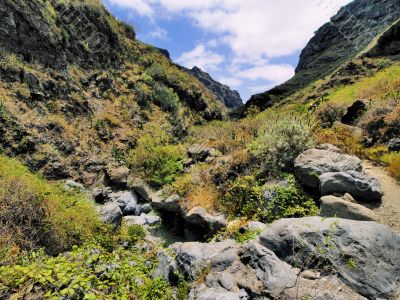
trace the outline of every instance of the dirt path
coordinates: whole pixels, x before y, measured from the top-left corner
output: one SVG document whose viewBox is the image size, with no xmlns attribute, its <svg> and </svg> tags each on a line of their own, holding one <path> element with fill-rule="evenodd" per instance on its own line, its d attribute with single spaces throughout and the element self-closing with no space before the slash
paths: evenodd
<svg viewBox="0 0 400 300">
<path fill-rule="evenodd" d="M 371 162 L 365 161 L 363 163 L 366 173 L 376 178 L 380 181 L 384 195 L 382 200 L 382 204 L 378 207 L 370 207 L 376 213 L 378 217 L 380 222 L 390 227 L 400 233 L 400 186 L 395 179 L 391 177 L 383 167 L 374 166 Z"/>
</svg>

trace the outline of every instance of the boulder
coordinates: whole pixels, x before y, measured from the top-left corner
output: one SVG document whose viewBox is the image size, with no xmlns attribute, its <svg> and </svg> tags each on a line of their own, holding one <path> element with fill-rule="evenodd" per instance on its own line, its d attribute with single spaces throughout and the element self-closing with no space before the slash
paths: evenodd
<svg viewBox="0 0 400 300">
<path fill-rule="evenodd" d="M 161 212 L 184 213 L 180 205 L 180 196 L 178 195 L 172 195 L 165 200 L 161 197 L 153 197 L 151 204 L 155 209 Z"/>
<path fill-rule="evenodd" d="M 204 243 L 194 242 L 180 243 L 176 243 L 171 246 L 172 249 L 175 253 L 175 259 L 177 266 L 178 271 L 185 276 L 186 279 L 192 281 L 196 280 L 210 264 L 212 259 L 225 252 L 230 250 L 237 251 L 237 246 L 234 241 L 230 240 L 225 241 L 216 243 Z"/>
<path fill-rule="evenodd" d="M 137 205 L 138 201 L 138 199 L 135 193 L 131 191 L 118 191 L 120 192 L 116 192 L 108 194 L 108 198 L 112 201 L 117 203 L 123 211 L 125 208 L 129 203 L 130 207 L 132 207 Z"/>
<path fill-rule="evenodd" d="M 109 187 L 105 187 L 103 188 L 94 188 L 92 192 L 93 198 L 94 198 L 96 203 L 103 204 L 109 201 L 110 201 L 109 195 L 113 192 L 112 191 Z"/>
<path fill-rule="evenodd" d="M 343 194 L 348 193 L 353 196 L 356 200 L 360 201 L 371 202 L 376 202 L 381 201 L 383 195 L 381 186 L 378 180 L 364 173 L 353 171 L 348 171 L 346 172 L 336 172 L 326 173 L 322 174 L 319 178 L 320 184 L 320 191 L 322 195 Z"/>
<path fill-rule="evenodd" d="M 147 202 L 151 202 L 154 191 L 152 189 L 145 181 L 139 178 L 138 178 L 133 177 L 128 179 L 127 184 L 128 187 L 133 190 L 139 195 Z"/>
<path fill-rule="evenodd" d="M 126 223 L 128 226 L 131 225 L 135 224 L 145 226 L 153 226 L 161 223 L 161 219 L 158 216 L 150 214 L 145 214 L 143 213 L 139 216 L 127 216 L 123 218 Z"/>
<path fill-rule="evenodd" d="M 362 221 L 373 221 L 377 220 L 375 213 L 371 210 L 361 205 L 355 203 L 349 202 L 340 198 L 333 196 L 326 196 L 321 198 L 320 216 L 325 217 L 335 217 L 345 219 L 357 220 Z"/>
<path fill-rule="evenodd" d="M 346 112 L 344 116 L 342 117 L 341 121 L 343 124 L 352 125 L 366 112 L 367 108 L 367 104 L 362 100 L 356 100 L 352 105 L 348 107 Z"/>
<path fill-rule="evenodd" d="M 205 209 L 201 207 L 194 207 L 187 213 L 185 218 L 189 226 L 193 226 L 207 230 L 210 233 L 215 232 L 227 226 L 226 219 L 222 215 L 218 216 L 214 216 L 207 213 Z"/>
<path fill-rule="evenodd" d="M 390 141 L 388 145 L 388 147 L 389 151 L 394 152 L 400 151 L 400 138 L 396 138 L 391 140 Z"/>
<path fill-rule="evenodd" d="M 146 214 L 149 214 L 152 210 L 152 208 L 150 204 L 147 203 L 141 206 L 141 211 Z"/>
<path fill-rule="evenodd" d="M 114 163 L 107 166 L 106 170 L 107 176 L 108 174 L 108 179 L 111 185 L 116 186 L 122 187 L 126 187 L 130 170 L 126 166 L 120 165 Z"/>
<path fill-rule="evenodd" d="M 319 175 L 329 172 L 333 172 L 362 171 L 362 161 L 356 157 L 342 154 L 328 150 L 310 149 L 299 155 L 295 161 L 295 174 L 299 181 L 304 185 L 311 188 L 319 188 Z"/>
<path fill-rule="evenodd" d="M 197 162 L 205 162 L 208 158 L 217 156 L 217 152 L 214 148 L 210 148 L 203 145 L 197 144 L 193 144 L 193 145 L 189 147 L 188 152 L 189 157 L 194 161 Z"/>
<path fill-rule="evenodd" d="M 109 202 L 102 206 L 98 209 L 100 220 L 107 223 L 113 224 L 118 227 L 121 225 L 121 221 L 123 216 L 123 214 L 118 204 L 117 203 Z"/>
<path fill-rule="evenodd" d="M 251 242 L 243 247 L 243 253 L 241 257 L 242 262 L 251 266 L 255 270 L 258 277 L 263 284 L 264 290 L 271 294 L 278 296 L 285 288 L 294 286 L 296 283 L 297 275 L 290 265 L 282 261 L 270 250 L 255 242 Z"/>
<path fill-rule="evenodd" d="M 299 219 L 283 219 L 272 223 L 259 238 L 260 244 L 271 250 L 281 259 L 292 265 L 300 265 L 306 269 L 312 269 L 322 265 L 317 262 L 329 263 L 348 286 L 365 297 L 374 299 L 396 297 L 400 291 L 400 235 L 383 225 L 372 222 L 359 221 L 331 218 L 310 217 Z"/>
<path fill-rule="evenodd" d="M 316 149 L 323 150 L 325 150 L 333 152 L 341 153 L 342 151 L 337 147 L 333 145 L 326 143 L 322 144 L 321 144 L 317 146 L 316 145 Z"/>
<path fill-rule="evenodd" d="M 131 215 L 140 216 L 141 212 L 140 210 L 140 206 L 138 205 L 134 202 L 130 202 L 122 209 L 123 211 L 124 216 L 129 216 Z"/>
</svg>

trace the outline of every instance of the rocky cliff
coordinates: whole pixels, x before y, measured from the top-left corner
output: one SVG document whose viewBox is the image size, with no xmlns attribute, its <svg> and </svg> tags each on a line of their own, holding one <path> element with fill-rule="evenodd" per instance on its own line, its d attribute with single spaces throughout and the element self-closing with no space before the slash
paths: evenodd
<svg viewBox="0 0 400 300">
<path fill-rule="evenodd" d="M 364 50 L 372 41 L 385 31 L 396 21 L 400 18 L 400 0 L 356 0 L 342 8 L 331 20 L 320 28 L 306 46 L 301 53 L 295 76 L 287 82 L 272 89 L 267 92 L 252 96 L 246 106 L 255 105 L 263 109 L 272 105 L 273 102 L 279 101 L 317 80 L 322 79 L 333 72 L 343 64 L 351 60 L 358 54 Z"/>
<path fill-rule="evenodd" d="M 200 81 L 217 96 L 218 99 L 222 102 L 229 108 L 237 108 L 242 106 L 243 104 L 242 100 L 238 92 L 234 90 L 231 90 L 228 86 L 224 85 L 219 82 L 215 80 L 207 73 L 197 67 L 193 67 L 192 69 L 183 69 L 187 72 L 198 79 Z"/>
</svg>

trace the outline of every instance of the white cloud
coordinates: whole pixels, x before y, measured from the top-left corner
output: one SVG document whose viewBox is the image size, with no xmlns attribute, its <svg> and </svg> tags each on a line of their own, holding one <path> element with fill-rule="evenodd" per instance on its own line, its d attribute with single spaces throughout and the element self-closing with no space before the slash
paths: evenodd
<svg viewBox="0 0 400 300">
<path fill-rule="evenodd" d="M 106 2 L 113 5 L 117 5 L 122 7 L 126 7 L 136 11 L 141 15 L 144 16 L 152 16 L 154 12 L 150 2 L 152 2 L 153 1 L 141 0 L 105 0 L 105 2 Z"/>
<path fill-rule="evenodd" d="M 243 81 L 241 79 L 233 77 L 220 77 L 219 76 L 218 81 L 230 87 L 238 87 L 242 85 L 243 83 Z"/>
<path fill-rule="evenodd" d="M 152 38 L 162 40 L 167 40 L 168 38 L 168 32 L 166 30 L 159 27 L 158 26 L 155 30 L 150 32 L 149 35 Z"/>
<path fill-rule="evenodd" d="M 181 64 L 189 68 L 196 66 L 206 71 L 213 71 L 217 70 L 219 65 L 225 60 L 224 56 L 207 50 L 204 44 L 199 44 L 192 50 L 188 52 L 183 53 L 176 61 Z"/>
<path fill-rule="evenodd" d="M 238 77 L 250 80 L 256 80 L 261 79 L 274 82 L 282 82 L 287 80 L 294 76 L 295 72 L 294 71 L 294 67 L 290 65 L 284 64 L 264 64 L 266 65 L 257 66 L 245 69 L 238 72 L 236 74 Z"/>
</svg>

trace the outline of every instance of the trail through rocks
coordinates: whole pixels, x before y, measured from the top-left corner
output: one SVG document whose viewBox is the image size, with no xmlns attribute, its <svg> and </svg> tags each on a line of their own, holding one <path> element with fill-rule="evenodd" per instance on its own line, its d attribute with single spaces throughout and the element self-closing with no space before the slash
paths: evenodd
<svg viewBox="0 0 400 300">
<path fill-rule="evenodd" d="M 374 210 L 374 211 L 378 217 L 380 222 L 390 227 L 395 231 L 400 232 L 400 184 L 396 182 L 396 180 L 388 174 L 388 173 L 383 167 L 375 166 L 371 162 L 367 161 L 363 161 L 363 166 L 367 174 L 374 177 L 378 179 L 381 184 L 384 195 L 383 194 L 382 202 L 379 206 L 367 205 L 366 206 Z"/>
</svg>

